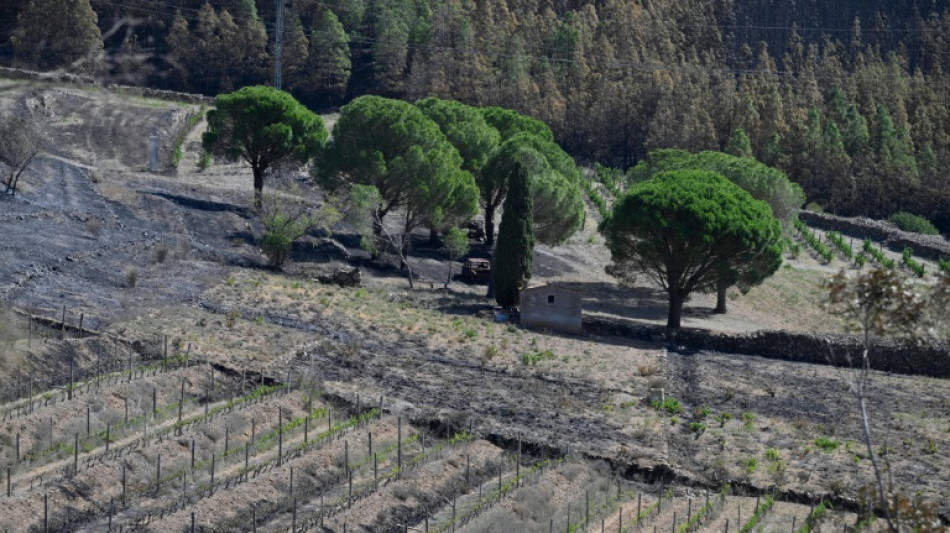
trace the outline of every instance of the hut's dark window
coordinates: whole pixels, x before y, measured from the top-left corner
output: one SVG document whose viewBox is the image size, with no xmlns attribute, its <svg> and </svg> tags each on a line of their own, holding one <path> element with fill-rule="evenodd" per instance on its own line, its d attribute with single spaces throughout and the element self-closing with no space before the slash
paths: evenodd
<svg viewBox="0 0 950 533">
<path fill-rule="evenodd" d="M 547 299 L 549 304 L 553 304 L 555 301 L 555 296 L 553 295 L 548 295 Z"/>
</svg>

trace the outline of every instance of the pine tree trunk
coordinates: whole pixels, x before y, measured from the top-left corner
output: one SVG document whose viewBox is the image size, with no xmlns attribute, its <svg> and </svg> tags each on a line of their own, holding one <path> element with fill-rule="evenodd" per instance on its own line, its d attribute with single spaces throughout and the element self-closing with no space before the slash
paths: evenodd
<svg viewBox="0 0 950 533">
<path fill-rule="evenodd" d="M 717 288 L 717 301 L 714 313 L 719 314 L 727 314 L 727 289 L 729 288 L 723 285 L 719 285 Z"/>
<path fill-rule="evenodd" d="M 668 328 L 679 329 L 681 324 L 682 309 L 685 299 L 682 295 L 680 295 L 678 290 L 674 288 L 669 288 L 668 293 L 669 308 L 668 311 L 668 321 L 667 326 Z"/>
<path fill-rule="evenodd" d="M 485 227 L 486 243 L 491 247 L 494 243 L 494 237 L 495 229 L 493 221 L 495 207 L 491 205 L 485 207 L 485 221 L 484 223 Z"/>
<path fill-rule="evenodd" d="M 264 169 L 257 167 L 252 168 L 254 184 L 254 205 L 255 209 L 259 210 L 262 208 L 263 198 L 263 189 Z"/>
</svg>

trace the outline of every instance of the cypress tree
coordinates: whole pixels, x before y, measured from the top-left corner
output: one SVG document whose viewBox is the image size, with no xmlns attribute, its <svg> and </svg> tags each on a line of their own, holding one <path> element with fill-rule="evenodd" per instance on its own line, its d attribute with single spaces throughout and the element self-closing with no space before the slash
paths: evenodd
<svg viewBox="0 0 950 533">
<path fill-rule="evenodd" d="M 501 222 L 494 258 L 492 285 L 496 302 L 503 307 L 512 307 L 517 304 L 524 280 L 530 278 L 532 267 L 532 253 L 534 244 L 533 225 L 533 204 L 528 166 L 523 163 L 517 166 L 510 179 L 508 193 L 504 203 L 504 211 Z"/>
</svg>

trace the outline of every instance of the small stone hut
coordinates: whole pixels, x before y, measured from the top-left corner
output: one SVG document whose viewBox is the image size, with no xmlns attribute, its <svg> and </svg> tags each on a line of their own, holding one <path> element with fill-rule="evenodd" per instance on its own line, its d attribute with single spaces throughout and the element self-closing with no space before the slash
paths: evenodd
<svg viewBox="0 0 950 533">
<path fill-rule="evenodd" d="M 564 332 L 575 333 L 582 333 L 582 292 L 573 289 L 553 284 L 547 284 L 527 288 L 521 293 L 520 321 L 526 328 L 541 329 L 547 329 Z"/>
</svg>

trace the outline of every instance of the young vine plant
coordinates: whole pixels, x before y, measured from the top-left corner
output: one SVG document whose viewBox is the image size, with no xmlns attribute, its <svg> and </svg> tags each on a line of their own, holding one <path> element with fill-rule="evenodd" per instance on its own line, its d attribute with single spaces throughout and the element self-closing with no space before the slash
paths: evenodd
<svg viewBox="0 0 950 533">
<path fill-rule="evenodd" d="M 873 243 L 870 239 L 866 239 L 863 244 L 863 251 L 872 257 L 882 266 L 890 269 L 895 268 L 896 265 L 894 260 L 887 257 L 885 255 L 881 249 L 875 247 Z"/>
<path fill-rule="evenodd" d="M 913 272 L 919 277 L 924 277 L 926 270 L 925 266 L 916 260 L 913 255 L 913 250 L 908 247 L 903 250 L 902 259 L 903 263 Z"/>
<path fill-rule="evenodd" d="M 795 220 L 795 227 L 808 245 L 826 262 L 831 262 L 834 257 L 833 251 L 826 245 L 822 242 L 814 232 L 810 230 L 806 224 L 800 220 Z"/>
</svg>

